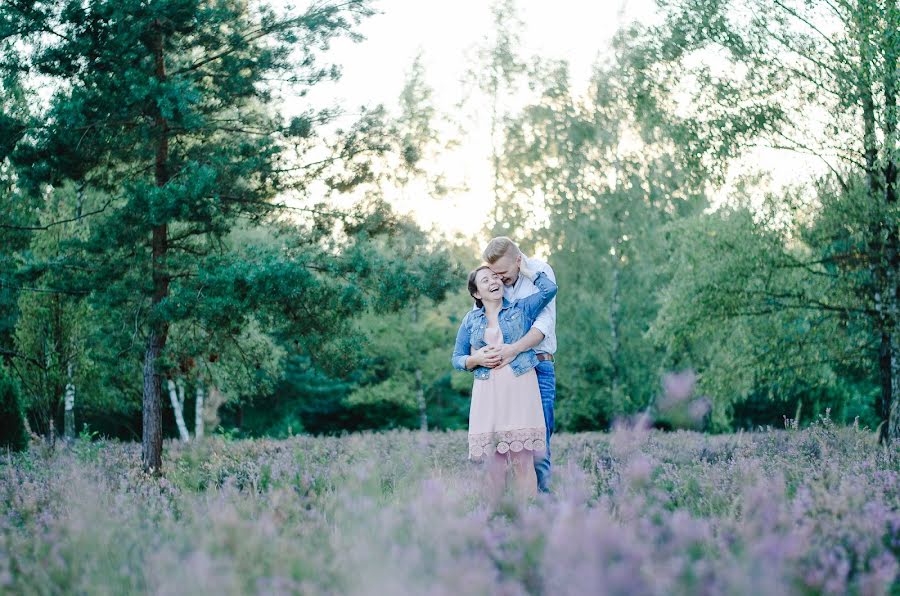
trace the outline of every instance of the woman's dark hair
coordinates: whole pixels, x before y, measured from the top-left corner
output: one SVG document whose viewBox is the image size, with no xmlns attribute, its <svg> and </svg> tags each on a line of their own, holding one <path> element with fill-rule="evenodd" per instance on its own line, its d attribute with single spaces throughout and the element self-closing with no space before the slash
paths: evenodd
<svg viewBox="0 0 900 596">
<path fill-rule="evenodd" d="M 468 277 L 468 290 L 471 296 L 475 301 L 476 307 L 481 308 L 483 307 L 483 302 L 479 299 L 474 296 L 478 291 L 476 281 L 477 274 L 484 269 L 489 269 L 488 265 L 482 265 L 471 272 Z"/>
</svg>

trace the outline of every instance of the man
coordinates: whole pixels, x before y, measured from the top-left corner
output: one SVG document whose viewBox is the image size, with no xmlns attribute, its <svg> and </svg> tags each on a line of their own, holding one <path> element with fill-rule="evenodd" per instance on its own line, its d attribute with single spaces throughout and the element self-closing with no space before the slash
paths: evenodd
<svg viewBox="0 0 900 596">
<path fill-rule="evenodd" d="M 555 329 L 556 313 L 555 297 L 540 313 L 530 331 L 518 341 L 502 347 L 488 366 L 493 368 L 507 365 L 521 352 L 534 348 L 539 361 L 536 370 L 546 425 L 546 450 L 541 458 L 536 457 L 534 462 L 539 492 L 549 492 L 551 465 L 550 439 L 554 428 L 555 372 L 553 356 L 557 346 Z M 522 261 L 535 273 L 543 271 L 555 284 L 556 280 L 553 270 L 546 262 L 525 256 L 513 241 L 506 237 L 496 237 L 489 242 L 483 253 L 483 257 L 490 269 L 500 277 L 504 284 L 504 296 L 511 301 L 535 294 L 538 290 L 528 278 L 518 274 Z"/>
</svg>

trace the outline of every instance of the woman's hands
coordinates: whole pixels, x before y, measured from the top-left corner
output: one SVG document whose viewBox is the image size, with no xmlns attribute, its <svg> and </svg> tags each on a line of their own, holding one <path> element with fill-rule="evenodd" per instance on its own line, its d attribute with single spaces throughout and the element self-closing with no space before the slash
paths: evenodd
<svg viewBox="0 0 900 596">
<path fill-rule="evenodd" d="M 467 359 L 466 364 L 466 369 L 473 369 L 477 367 L 482 366 L 489 368 L 493 368 L 497 366 L 501 363 L 502 359 L 500 348 L 496 346 L 487 345 L 472 353 Z"/>
</svg>

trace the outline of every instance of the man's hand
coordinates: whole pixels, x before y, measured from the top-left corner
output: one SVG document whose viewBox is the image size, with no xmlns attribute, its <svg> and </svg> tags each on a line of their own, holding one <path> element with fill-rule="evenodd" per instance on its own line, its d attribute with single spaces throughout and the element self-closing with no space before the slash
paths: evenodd
<svg viewBox="0 0 900 596">
<path fill-rule="evenodd" d="M 499 353 L 501 357 L 501 361 L 498 367 L 506 366 L 520 353 L 533 348 L 539 344 L 544 338 L 543 332 L 536 327 L 532 327 L 521 339 L 511 344 L 505 344 L 500 346 Z"/>
<path fill-rule="evenodd" d="M 498 348 L 498 354 L 500 358 L 500 363 L 495 367 L 500 368 L 509 364 L 520 352 L 519 348 L 514 344 L 504 344 Z"/>
<path fill-rule="evenodd" d="M 520 252 L 520 254 L 517 259 L 519 274 L 522 275 L 532 281 L 536 273 L 530 269 L 527 265 Z"/>
</svg>

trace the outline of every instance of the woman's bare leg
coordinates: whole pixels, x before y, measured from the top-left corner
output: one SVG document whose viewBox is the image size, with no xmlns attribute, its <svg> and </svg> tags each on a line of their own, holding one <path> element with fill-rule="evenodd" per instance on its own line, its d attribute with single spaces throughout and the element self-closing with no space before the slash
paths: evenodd
<svg viewBox="0 0 900 596">
<path fill-rule="evenodd" d="M 517 453 L 510 452 L 511 465 L 514 478 L 514 484 L 517 495 L 521 498 L 528 498 L 535 497 L 537 492 L 537 482 L 536 473 L 534 467 L 534 460 L 532 451 L 524 449 Z"/>
<path fill-rule="evenodd" d="M 490 455 L 486 455 L 487 481 L 487 489 L 489 501 L 494 504 L 498 503 L 505 489 L 507 469 L 508 468 L 507 455 L 494 452 Z"/>
</svg>

